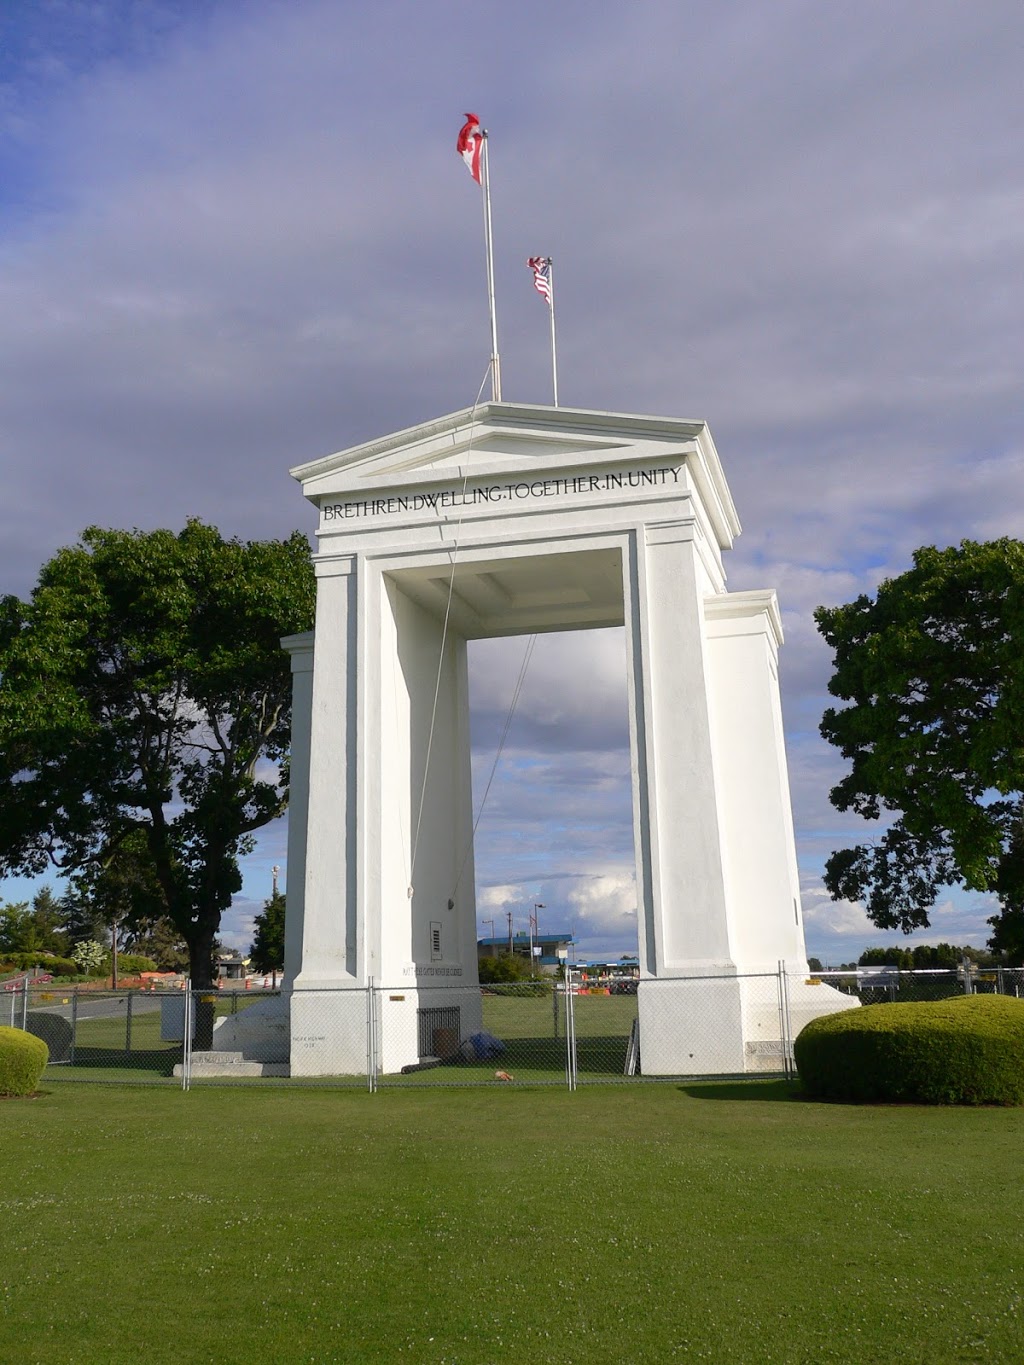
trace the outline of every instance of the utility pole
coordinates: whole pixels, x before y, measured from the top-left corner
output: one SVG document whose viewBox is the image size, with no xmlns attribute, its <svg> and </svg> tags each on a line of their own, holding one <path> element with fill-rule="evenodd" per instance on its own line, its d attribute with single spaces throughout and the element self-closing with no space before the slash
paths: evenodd
<svg viewBox="0 0 1024 1365">
<path fill-rule="evenodd" d="M 544 903 L 534 903 L 533 910 L 529 917 L 530 943 L 530 965 L 531 975 L 533 974 L 534 966 L 534 942 L 535 936 L 539 936 L 539 930 L 537 912 L 540 908 L 545 908 Z"/>
<path fill-rule="evenodd" d="M 513 941 L 513 916 L 511 911 L 506 912 L 508 928 L 508 937 L 509 955 L 512 956 L 514 952 Z"/>
<path fill-rule="evenodd" d="M 278 878 L 281 868 L 276 864 L 271 867 L 272 877 L 272 894 L 275 898 L 278 893 Z"/>
</svg>

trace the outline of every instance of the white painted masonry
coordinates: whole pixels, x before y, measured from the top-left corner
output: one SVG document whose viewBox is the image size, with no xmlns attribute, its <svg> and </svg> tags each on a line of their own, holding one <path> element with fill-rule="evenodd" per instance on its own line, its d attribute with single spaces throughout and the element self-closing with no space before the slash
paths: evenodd
<svg viewBox="0 0 1024 1365">
<path fill-rule="evenodd" d="M 386 985 L 378 1025 L 387 1071 L 418 1059 L 416 1008 L 458 1005 L 463 1038 L 481 1026 L 477 985 L 466 641 L 491 636 L 616 625 L 626 628 L 639 931 L 641 1057 L 645 1075 L 735 1072 L 767 1066 L 780 1035 L 777 999 L 747 974 L 776 972 L 781 960 L 802 980 L 807 972 L 777 674 L 781 624 L 774 591 L 727 593 L 722 557 L 741 527 L 706 423 L 492 402 L 293 469 L 319 513 L 316 634 L 288 638 L 295 679 L 285 986 L 290 1002 L 291 1074 L 320 1075 L 363 1070 L 367 1052 L 366 983 Z M 796 1023 L 851 1003 L 826 986 L 806 986 L 791 1001 Z"/>
</svg>

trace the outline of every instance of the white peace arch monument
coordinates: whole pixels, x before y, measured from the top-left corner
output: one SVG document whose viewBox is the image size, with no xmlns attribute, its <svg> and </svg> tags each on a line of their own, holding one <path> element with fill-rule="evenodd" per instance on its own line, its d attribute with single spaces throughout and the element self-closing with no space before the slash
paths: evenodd
<svg viewBox="0 0 1024 1365">
<path fill-rule="evenodd" d="M 361 1072 L 367 1059 L 367 983 L 381 984 L 379 1032 L 384 1072 L 418 1060 L 417 1010 L 457 1007 L 462 1038 L 479 1029 L 467 663 L 469 639 L 624 625 L 625 629 L 640 965 L 640 1052 L 644 1074 L 736 1073 L 778 1065 L 780 1022 L 775 993 L 750 975 L 790 970 L 794 1023 L 853 1003 L 826 986 L 808 982 L 777 671 L 782 622 L 774 590 L 727 592 L 723 557 L 741 528 L 710 432 L 704 422 L 492 402 L 302 465 L 291 471 L 319 512 L 315 632 L 287 638 L 294 678 L 284 1004 L 247 1009 L 216 1032 L 215 1048 L 244 1047 L 259 1032 L 296 1076 Z"/>
</svg>

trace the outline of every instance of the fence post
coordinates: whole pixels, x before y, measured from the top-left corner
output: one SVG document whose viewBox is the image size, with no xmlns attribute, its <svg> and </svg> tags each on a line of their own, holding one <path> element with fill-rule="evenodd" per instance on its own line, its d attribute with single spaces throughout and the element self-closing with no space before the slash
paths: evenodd
<svg viewBox="0 0 1024 1365">
<path fill-rule="evenodd" d="M 376 1021 L 374 979 L 371 975 L 368 979 L 366 991 L 367 1005 L 367 1024 L 366 1028 L 367 1044 L 367 1075 L 368 1091 L 373 1094 L 376 1090 L 376 1068 L 377 1054 Z"/>
<path fill-rule="evenodd" d="M 783 1074 L 788 1079 L 792 1079 L 794 1071 L 792 1056 L 792 1030 L 787 972 L 784 960 L 778 960 L 778 972 L 777 976 L 781 1041 L 783 1060 Z"/>
<path fill-rule="evenodd" d="M 578 1077 L 573 996 L 572 989 L 572 971 L 567 967 L 564 982 L 566 1017 L 565 1025 L 566 1041 L 566 1071 L 567 1087 L 570 1092 L 577 1090 Z"/>
<path fill-rule="evenodd" d="M 186 979 L 183 1003 L 184 1018 L 183 1023 L 182 1087 L 182 1091 L 187 1091 L 190 1086 L 191 1056 L 192 1050 L 192 998 L 191 979 Z"/>
<path fill-rule="evenodd" d="M 963 976 L 964 994 L 969 995 L 973 994 L 973 984 L 971 974 L 971 963 L 969 958 L 964 954 L 961 959 L 961 968 Z"/>
<path fill-rule="evenodd" d="M 29 979 L 26 975 L 23 979 L 22 1006 L 22 1018 L 21 1027 L 23 1031 L 27 1031 L 28 996 L 29 994 Z"/>
<path fill-rule="evenodd" d="M 126 1054 L 130 1054 L 131 1048 L 132 1023 L 133 1007 L 133 994 L 130 990 L 127 995 L 126 1018 L 126 1044 L 125 1048 Z"/>
<path fill-rule="evenodd" d="M 75 1060 L 75 1053 L 77 1038 L 78 992 L 78 986 L 74 985 L 72 993 L 71 1012 L 71 1024 L 72 1034 L 70 1050 L 70 1065 L 74 1066 Z"/>
</svg>

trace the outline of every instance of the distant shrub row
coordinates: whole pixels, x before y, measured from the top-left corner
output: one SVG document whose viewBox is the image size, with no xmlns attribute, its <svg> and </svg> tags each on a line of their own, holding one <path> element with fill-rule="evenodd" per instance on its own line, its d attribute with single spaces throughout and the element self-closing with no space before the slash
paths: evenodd
<svg viewBox="0 0 1024 1365">
<path fill-rule="evenodd" d="M 111 966 L 109 955 L 101 965 L 89 973 L 83 973 L 77 963 L 71 959 L 38 953 L 7 953 L 0 963 L 0 974 L 12 971 L 30 971 L 35 968 L 54 977 L 87 980 L 111 975 Z M 125 953 L 119 954 L 118 965 L 119 975 L 127 977 L 158 970 L 156 963 L 150 957 Z"/>
<path fill-rule="evenodd" d="M 35 953 L 15 953 L 6 955 L 0 965 L 0 973 L 11 971 L 31 971 L 34 967 L 53 976 L 76 975 L 79 971 L 77 964 L 70 959 Z"/>
<path fill-rule="evenodd" d="M 909 1102 L 935 1104 L 1024 1104 L 1024 1002 L 1010 997 L 977 995 L 930 1002 L 877 1004 L 816 1018 L 799 1033 L 793 1049 L 801 1081 L 809 1095 L 821 1099 L 860 1102 Z"/>
</svg>

